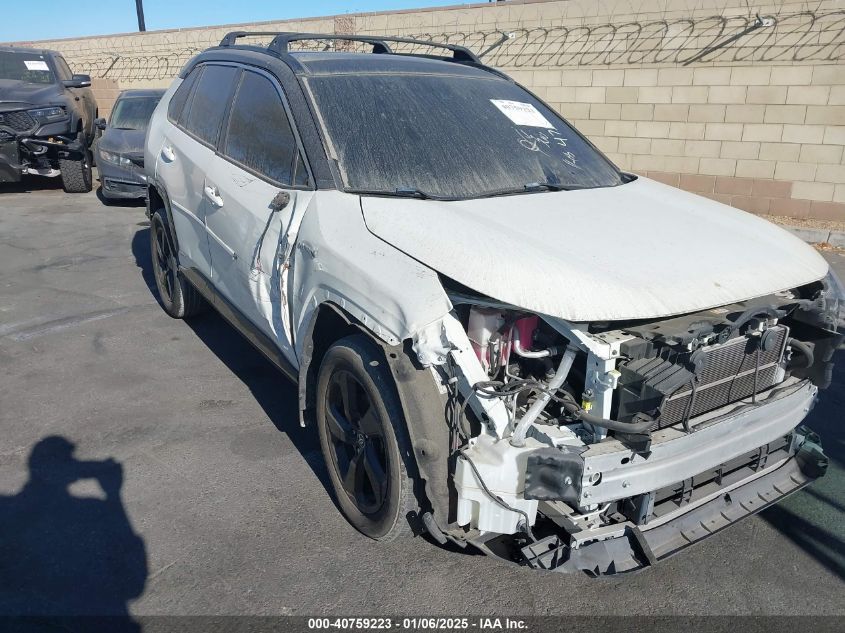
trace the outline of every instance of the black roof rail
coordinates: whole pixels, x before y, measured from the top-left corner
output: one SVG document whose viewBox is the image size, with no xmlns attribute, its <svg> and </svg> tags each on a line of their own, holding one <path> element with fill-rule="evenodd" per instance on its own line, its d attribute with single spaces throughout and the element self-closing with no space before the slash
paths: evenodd
<svg viewBox="0 0 845 633">
<path fill-rule="evenodd" d="M 219 45 L 221 47 L 228 47 L 237 45 L 237 39 L 245 37 L 252 36 L 261 37 L 276 36 L 280 33 L 278 31 L 272 32 L 233 31 L 226 34 L 221 41 Z"/>
<path fill-rule="evenodd" d="M 274 36 L 267 50 L 278 55 L 288 55 L 290 42 L 309 40 L 337 40 L 367 43 L 373 45 L 373 53 L 380 54 L 395 54 L 388 43 L 397 43 L 412 44 L 444 49 L 452 51 L 452 61 L 481 64 L 479 57 L 469 49 L 463 46 L 409 38 L 377 36 L 365 36 L 319 33 L 234 31 L 225 35 L 220 44 L 221 47 L 235 46 L 237 39 L 244 37 L 255 36 L 261 37 Z"/>
</svg>

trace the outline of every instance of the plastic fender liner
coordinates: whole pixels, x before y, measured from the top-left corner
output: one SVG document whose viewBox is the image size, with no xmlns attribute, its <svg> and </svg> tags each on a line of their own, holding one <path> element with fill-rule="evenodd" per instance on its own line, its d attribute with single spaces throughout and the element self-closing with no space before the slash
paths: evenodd
<svg viewBox="0 0 845 633">
<path fill-rule="evenodd" d="M 425 483 L 425 497 L 431 505 L 431 515 L 437 526 L 443 533 L 449 530 L 451 498 L 455 490 L 449 486 L 449 430 L 445 417 L 448 397 L 438 389 L 432 370 L 416 365 L 410 340 L 405 342 L 404 350 L 389 346 L 376 339 L 377 343 L 382 346 L 396 384 L 397 390 L 405 416 L 409 436 L 415 453 L 416 465 L 420 477 Z"/>
</svg>

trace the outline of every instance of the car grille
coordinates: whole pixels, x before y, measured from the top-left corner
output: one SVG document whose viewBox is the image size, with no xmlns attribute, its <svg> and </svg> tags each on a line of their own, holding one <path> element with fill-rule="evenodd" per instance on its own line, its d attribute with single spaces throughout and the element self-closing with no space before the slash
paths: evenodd
<svg viewBox="0 0 845 633">
<path fill-rule="evenodd" d="M 702 348 L 705 356 L 705 365 L 699 376 L 693 398 L 692 385 L 688 383 L 666 398 L 661 409 L 661 414 L 655 426 L 661 428 L 681 422 L 686 416 L 693 417 L 755 394 L 755 372 L 757 393 L 769 388 L 775 384 L 789 329 L 784 326 L 775 326 L 773 345 L 766 351 L 760 349 L 758 362 L 758 344 L 752 339 L 741 337 L 723 344 Z"/>
<path fill-rule="evenodd" d="M 3 127 L 10 129 L 16 132 L 25 132 L 33 129 L 37 124 L 30 114 L 24 111 L 15 111 L 13 112 L 4 112 L 0 113 L 0 128 Z"/>
</svg>

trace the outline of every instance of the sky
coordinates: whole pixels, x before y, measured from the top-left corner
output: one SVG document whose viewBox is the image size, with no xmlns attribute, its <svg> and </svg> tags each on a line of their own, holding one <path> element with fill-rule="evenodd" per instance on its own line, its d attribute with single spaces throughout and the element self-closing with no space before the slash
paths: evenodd
<svg viewBox="0 0 845 633">
<path fill-rule="evenodd" d="M 143 0 L 147 30 L 153 30 L 308 17 L 349 13 L 405 9 L 460 4 L 469 0 L 310 0 L 306 2 L 294 0 Z M 2 18 L 0 22 L 0 42 L 11 41 L 51 39 L 138 31 L 135 0 L 39 0 L 32 2 L 2 0 Z"/>
</svg>

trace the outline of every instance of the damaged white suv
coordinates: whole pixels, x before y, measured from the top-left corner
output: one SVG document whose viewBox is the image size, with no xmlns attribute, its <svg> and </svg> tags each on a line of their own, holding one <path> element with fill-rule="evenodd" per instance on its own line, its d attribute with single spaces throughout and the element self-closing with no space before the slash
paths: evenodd
<svg viewBox="0 0 845 633">
<path fill-rule="evenodd" d="M 162 305 L 172 317 L 188 317 L 210 303 L 299 385 L 301 423 L 315 425 L 339 505 L 352 525 L 375 540 L 422 532 L 535 568 L 601 574 L 627 571 L 653 563 L 808 484 L 823 473 L 827 462 L 815 436 L 799 425 L 830 378 L 833 353 L 842 341 L 843 289 L 823 258 L 795 237 L 755 216 L 619 170 L 553 110 L 499 71 L 483 66 L 467 48 L 406 40 L 309 34 L 236 34 L 190 61 L 161 101 L 149 126 L 145 159 L 154 271 Z M 329 51 L 291 51 L 304 40 L 349 40 Z M 246 35 L 275 36 L 268 47 L 238 43 Z M 395 52 L 395 46 L 441 51 L 424 55 Z"/>
</svg>

